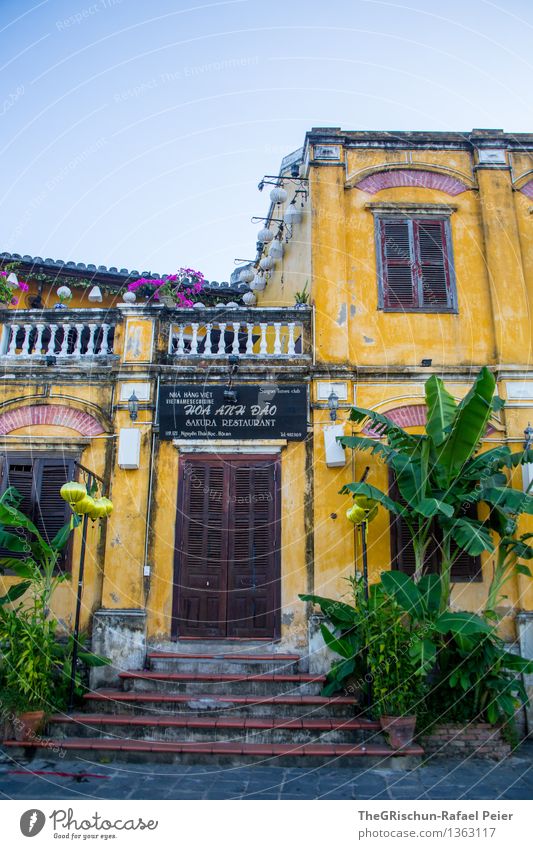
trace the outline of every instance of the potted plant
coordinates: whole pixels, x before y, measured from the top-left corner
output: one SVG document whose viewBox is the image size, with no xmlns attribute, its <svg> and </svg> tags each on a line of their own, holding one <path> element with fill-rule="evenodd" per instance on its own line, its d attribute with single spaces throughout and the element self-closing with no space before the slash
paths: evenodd
<svg viewBox="0 0 533 849">
<path fill-rule="evenodd" d="M 307 291 L 308 281 L 306 281 L 304 286 L 302 290 L 295 293 L 295 304 L 296 308 L 304 308 L 309 306 L 309 299 L 310 297 Z"/>
<path fill-rule="evenodd" d="M 196 300 L 196 296 L 204 289 L 205 279 L 202 273 L 190 268 L 180 268 L 175 274 L 160 278 L 140 278 L 128 284 L 127 291 L 146 296 L 147 300 L 163 304 L 168 307 L 192 308 Z"/>
</svg>

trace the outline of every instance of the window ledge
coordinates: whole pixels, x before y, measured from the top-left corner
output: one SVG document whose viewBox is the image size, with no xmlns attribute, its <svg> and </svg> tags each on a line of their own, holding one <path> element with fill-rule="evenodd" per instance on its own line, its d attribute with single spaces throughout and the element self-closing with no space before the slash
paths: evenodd
<svg viewBox="0 0 533 849">
<path fill-rule="evenodd" d="M 432 203 L 395 202 L 369 202 L 365 204 L 365 208 L 377 213 L 394 214 L 419 215 L 435 215 L 437 216 L 450 215 L 459 209 L 456 205 Z"/>
<path fill-rule="evenodd" d="M 443 314 L 458 315 L 460 311 L 456 308 L 444 308 L 446 307 L 432 309 L 428 307 L 416 308 L 400 308 L 378 307 L 378 311 L 386 313 L 403 314 L 403 313 L 416 314 Z"/>
</svg>

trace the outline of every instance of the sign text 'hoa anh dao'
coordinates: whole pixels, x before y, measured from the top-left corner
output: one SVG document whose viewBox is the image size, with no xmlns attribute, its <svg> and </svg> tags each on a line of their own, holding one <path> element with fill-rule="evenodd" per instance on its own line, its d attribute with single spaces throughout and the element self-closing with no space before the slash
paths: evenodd
<svg viewBox="0 0 533 849">
<path fill-rule="evenodd" d="M 226 386 L 217 384 L 161 385 L 159 393 L 159 420 L 160 438 L 164 440 L 181 439 L 202 440 L 244 439 L 272 439 L 301 440 L 306 437 L 308 413 L 307 388 L 305 384 L 265 384 L 252 385 L 233 385 L 237 398 L 229 399 L 225 395 Z"/>
</svg>

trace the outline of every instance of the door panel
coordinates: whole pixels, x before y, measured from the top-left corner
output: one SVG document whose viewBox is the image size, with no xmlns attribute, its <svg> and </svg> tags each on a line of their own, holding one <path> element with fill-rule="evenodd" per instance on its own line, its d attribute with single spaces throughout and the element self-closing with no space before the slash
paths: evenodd
<svg viewBox="0 0 533 849">
<path fill-rule="evenodd" d="M 178 636 L 269 638 L 277 636 L 279 617 L 279 518 L 276 458 L 214 458 L 204 457 L 183 460 L 180 465 L 180 494 L 176 527 L 176 547 L 173 634 Z"/>
</svg>

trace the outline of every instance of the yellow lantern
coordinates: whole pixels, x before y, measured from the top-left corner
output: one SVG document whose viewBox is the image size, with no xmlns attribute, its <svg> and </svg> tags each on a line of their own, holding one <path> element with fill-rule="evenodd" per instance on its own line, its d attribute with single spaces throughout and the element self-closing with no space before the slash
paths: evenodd
<svg viewBox="0 0 533 849">
<path fill-rule="evenodd" d="M 96 499 L 93 499 L 93 505 L 92 510 L 87 511 L 90 519 L 94 520 L 104 518 L 108 515 L 107 510 L 107 505 L 102 502 L 107 501 L 107 499 L 100 498 Z"/>
<path fill-rule="evenodd" d="M 108 516 L 112 513 L 113 509 L 113 505 L 111 501 L 111 500 L 106 497 L 103 497 L 99 499 L 100 504 L 105 505 L 106 509 L 106 511 L 105 515 Z"/>
<path fill-rule="evenodd" d="M 61 487 L 60 492 L 61 497 L 72 506 L 81 501 L 87 494 L 85 485 L 70 480 Z"/>
<path fill-rule="evenodd" d="M 93 498 L 85 492 L 85 496 L 72 507 L 74 511 L 79 514 L 87 514 L 90 516 L 94 508 L 95 503 Z"/>
</svg>

